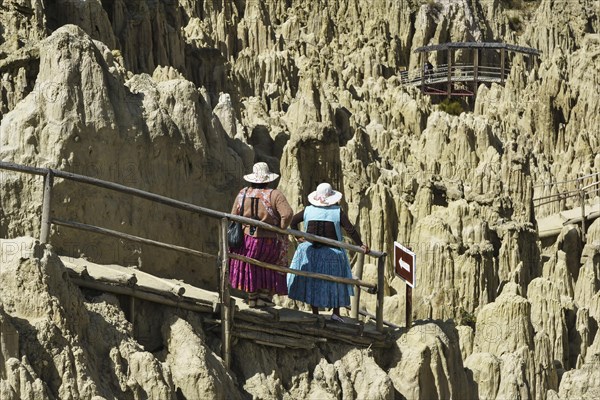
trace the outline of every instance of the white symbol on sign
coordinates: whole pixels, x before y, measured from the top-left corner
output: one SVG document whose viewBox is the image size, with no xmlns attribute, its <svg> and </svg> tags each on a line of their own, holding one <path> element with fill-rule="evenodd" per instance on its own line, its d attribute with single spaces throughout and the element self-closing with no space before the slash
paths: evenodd
<svg viewBox="0 0 600 400">
<path fill-rule="evenodd" d="M 409 272 L 410 272 L 410 265 L 408 263 L 401 259 L 399 259 L 399 261 L 401 268 Z"/>
<path fill-rule="evenodd" d="M 403 246 L 399 242 L 394 242 L 394 258 L 395 262 L 394 267 L 395 275 L 406 282 L 409 286 L 414 288 L 416 277 L 416 256 L 414 252 Z"/>
</svg>

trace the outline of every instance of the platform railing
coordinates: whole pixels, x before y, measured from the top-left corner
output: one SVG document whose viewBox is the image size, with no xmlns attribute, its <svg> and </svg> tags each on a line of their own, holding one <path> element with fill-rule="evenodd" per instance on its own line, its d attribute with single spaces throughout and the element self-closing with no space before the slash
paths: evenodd
<svg viewBox="0 0 600 400">
<path fill-rule="evenodd" d="M 221 262 L 219 289 L 219 298 L 221 305 L 222 337 L 222 354 L 226 367 L 230 366 L 231 338 L 235 300 L 230 296 L 229 273 L 229 259 L 235 259 L 244 261 L 272 270 L 341 283 L 355 285 L 357 290 L 352 306 L 351 316 L 356 318 L 359 312 L 359 298 L 362 287 L 367 288 L 369 292 L 377 295 L 375 319 L 377 331 L 383 332 L 383 317 L 386 252 L 372 250 L 367 254 L 377 259 L 377 284 L 363 281 L 361 276 L 352 279 L 305 271 L 294 270 L 249 258 L 230 252 L 227 243 L 227 227 L 230 221 L 236 221 L 246 225 L 254 226 L 283 235 L 290 235 L 359 253 L 357 270 L 361 272 L 364 259 L 364 251 L 361 247 L 295 230 L 279 228 L 260 221 L 199 206 L 124 185 L 95 178 L 55 169 L 34 167 L 5 162 L 0 162 L 0 169 L 40 176 L 44 176 L 40 238 L 41 243 L 49 243 L 52 224 L 114 237 L 202 257 L 220 258 Z M 157 203 L 220 220 L 219 247 L 219 256 L 188 248 L 128 234 L 118 231 L 74 221 L 59 219 L 52 216 L 51 208 L 54 182 L 56 178 L 82 183 L 138 197 Z"/>
<path fill-rule="evenodd" d="M 478 65 L 477 70 L 473 64 L 453 64 L 448 72 L 448 65 L 444 64 L 433 67 L 433 70 L 425 72 L 422 68 L 399 72 L 401 81 L 404 85 L 415 86 L 420 86 L 423 84 L 434 84 L 448 82 L 468 82 L 476 80 L 482 82 L 501 82 L 505 80 L 510 70 L 511 66 L 507 64 L 504 68 L 494 66 Z"/>
<path fill-rule="evenodd" d="M 572 179 L 554 182 L 545 183 L 534 185 L 534 188 L 545 187 L 556 188 L 559 192 L 548 195 L 533 198 L 533 202 L 534 208 L 553 203 L 560 203 L 571 198 L 578 198 L 581 211 L 581 225 L 582 237 L 585 242 L 586 230 L 586 212 L 585 210 L 586 202 L 591 196 L 600 194 L 600 172 L 588 174 Z M 574 189 L 566 188 L 566 186 L 576 187 Z"/>
</svg>

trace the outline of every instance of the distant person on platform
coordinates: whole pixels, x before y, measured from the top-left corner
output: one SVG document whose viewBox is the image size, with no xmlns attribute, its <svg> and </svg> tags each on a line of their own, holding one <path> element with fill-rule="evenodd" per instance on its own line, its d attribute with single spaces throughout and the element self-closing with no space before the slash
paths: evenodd
<svg viewBox="0 0 600 400">
<path fill-rule="evenodd" d="M 430 81 L 432 74 L 433 76 L 434 69 L 433 65 L 428 61 L 427 61 L 424 66 L 424 73 L 428 81 L 429 79 Z"/>
<path fill-rule="evenodd" d="M 342 241 L 342 227 L 357 245 L 361 246 L 365 253 L 369 252 L 369 247 L 363 244 L 359 235 L 345 213 L 338 204 L 342 197 L 341 193 L 334 190 L 329 183 L 322 183 L 307 197 L 311 205 L 292 217 L 291 228 L 297 230 L 299 223 L 303 221 L 305 232 L 335 240 Z M 311 305 L 313 314 L 319 314 L 319 308 L 333 308 L 332 321 L 344 322 L 340 315 L 340 307 L 346 307 L 350 305 L 350 296 L 354 294 L 352 285 L 301 276 L 293 274 L 288 274 L 288 284 L 289 298 L 301 301 Z M 321 273 L 347 278 L 353 278 L 348 257 L 344 249 L 316 242 L 311 242 L 299 239 L 300 244 L 296 250 L 291 265 L 291 269 Z"/>
<path fill-rule="evenodd" d="M 270 172 L 268 165 L 262 161 L 253 165 L 253 173 L 243 176 L 250 185 L 240 190 L 233 205 L 231 214 L 239 214 L 244 194 L 244 207 L 241 215 L 284 229 L 289 226 L 293 212 L 286 198 L 279 190 L 268 188 L 268 184 L 276 180 L 280 176 Z M 248 305 L 252 308 L 273 305 L 272 300 L 273 294 L 283 295 L 287 294 L 286 278 L 284 274 L 242 261 L 230 259 L 230 268 L 229 275 L 231 286 L 236 289 L 248 292 Z M 247 225 L 244 228 L 244 242 L 238 249 L 230 249 L 231 252 L 268 263 L 287 267 L 287 256 L 288 240 L 287 235 L 280 235 L 275 232 Z"/>
</svg>

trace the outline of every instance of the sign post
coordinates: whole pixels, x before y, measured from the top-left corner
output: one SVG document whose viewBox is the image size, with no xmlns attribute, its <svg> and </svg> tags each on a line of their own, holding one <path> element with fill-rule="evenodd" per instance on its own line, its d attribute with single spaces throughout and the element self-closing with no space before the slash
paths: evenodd
<svg viewBox="0 0 600 400">
<path fill-rule="evenodd" d="M 407 329 L 410 329 L 412 322 L 412 290 L 416 284 L 416 254 L 409 249 L 397 242 L 394 242 L 394 262 L 395 274 L 400 278 L 406 282 L 406 325 Z"/>
</svg>

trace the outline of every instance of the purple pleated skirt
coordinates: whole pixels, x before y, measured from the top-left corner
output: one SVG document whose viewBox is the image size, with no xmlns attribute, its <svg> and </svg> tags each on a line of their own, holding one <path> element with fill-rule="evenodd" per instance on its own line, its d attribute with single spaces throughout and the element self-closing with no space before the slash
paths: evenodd
<svg viewBox="0 0 600 400">
<path fill-rule="evenodd" d="M 288 292 L 286 279 L 286 275 L 275 271 L 264 268 L 238 260 L 230 259 L 229 270 L 229 277 L 232 288 L 249 292 L 256 292 L 262 289 L 280 295 L 287 295 Z M 230 249 L 231 252 L 261 261 L 280 266 L 287 266 L 287 238 L 266 238 L 244 235 L 244 243 L 239 249 Z"/>
</svg>

